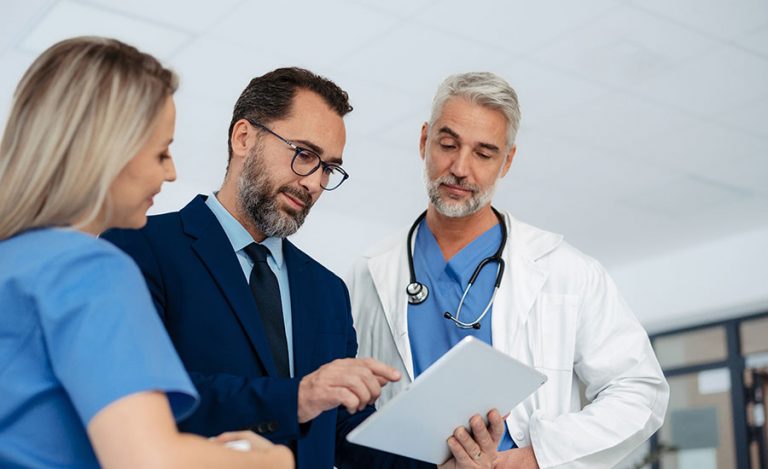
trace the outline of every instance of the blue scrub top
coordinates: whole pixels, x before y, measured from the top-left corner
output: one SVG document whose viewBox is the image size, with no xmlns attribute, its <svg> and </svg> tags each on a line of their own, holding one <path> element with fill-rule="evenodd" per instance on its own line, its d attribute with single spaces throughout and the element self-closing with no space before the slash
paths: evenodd
<svg viewBox="0 0 768 469">
<path fill-rule="evenodd" d="M 180 419 L 194 411 L 198 396 L 158 317 L 141 273 L 132 260 L 113 245 L 81 232 L 63 229 L 38 229 L 25 232 L 0 242 L 0 467 L 99 467 L 86 432 L 87 424 L 101 409 L 123 397 L 143 391 L 165 391 L 175 418 Z"/>
<path fill-rule="evenodd" d="M 428 287 L 429 294 L 426 300 L 418 305 L 408 304 L 408 328 L 415 376 L 419 375 L 457 343 L 469 335 L 492 345 L 492 306 L 480 322 L 480 329 L 462 329 L 451 320 L 444 318 L 444 312 L 449 312 L 455 317 L 460 300 L 471 277 L 479 263 L 496 252 L 501 242 L 501 227 L 497 224 L 479 236 L 446 262 L 435 238 L 424 218 L 419 225 L 414 246 L 413 257 L 416 279 Z M 480 316 L 490 300 L 493 293 L 498 264 L 489 262 L 481 271 L 465 299 L 460 318 L 462 322 L 471 323 Z M 498 449 L 505 450 L 515 446 L 507 430 Z"/>
</svg>

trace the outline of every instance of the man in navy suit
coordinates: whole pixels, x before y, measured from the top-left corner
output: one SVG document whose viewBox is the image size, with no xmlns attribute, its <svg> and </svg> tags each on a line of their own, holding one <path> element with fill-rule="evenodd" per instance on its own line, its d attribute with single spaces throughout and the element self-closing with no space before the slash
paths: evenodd
<svg viewBox="0 0 768 469">
<path fill-rule="evenodd" d="M 343 116 L 352 110 L 345 92 L 332 82 L 303 69 L 285 67 L 253 79 L 237 101 L 229 130 L 229 161 L 224 182 L 219 192 L 195 198 L 180 211 L 152 217 L 140 231 L 116 230 L 103 235 L 134 258 L 145 276 L 159 313 L 180 356 L 200 393 L 202 403 L 192 416 L 180 424 L 182 430 L 208 436 L 239 429 L 251 429 L 273 441 L 291 446 L 296 454 L 298 467 L 411 466 L 419 464 L 349 444 L 344 436 L 371 413 L 382 386 L 401 377 L 396 370 L 372 359 L 356 359 L 357 343 L 352 321 L 348 291 L 343 282 L 284 238 L 296 232 L 323 191 L 336 189 L 348 177 L 341 164 L 345 137 Z"/>
</svg>

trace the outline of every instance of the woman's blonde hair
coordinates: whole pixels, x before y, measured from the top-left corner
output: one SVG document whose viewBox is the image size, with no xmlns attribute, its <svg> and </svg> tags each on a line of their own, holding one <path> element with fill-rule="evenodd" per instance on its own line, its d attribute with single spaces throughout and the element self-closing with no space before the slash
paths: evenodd
<svg viewBox="0 0 768 469">
<path fill-rule="evenodd" d="M 55 44 L 38 57 L 23 76 L 14 94 L 12 106 L 0 145 L 0 240 L 30 228 L 52 226 L 87 225 L 110 211 L 108 197 L 110 185 L 122 169 L 139 151 L 149 136 L 153 125 L 168 97 L 175 92 L 178 81 L 175 74 L 161 65 L 157 59 L 117 40 L 97 37 L 77 37 Z"/>
</svg>

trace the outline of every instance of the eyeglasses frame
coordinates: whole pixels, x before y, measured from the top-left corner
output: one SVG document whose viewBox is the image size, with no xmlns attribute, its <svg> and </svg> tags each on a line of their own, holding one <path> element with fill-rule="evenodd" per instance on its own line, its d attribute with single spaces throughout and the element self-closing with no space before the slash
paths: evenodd
<svg viewBox="0 0 768 469">
<path fill-rule="evenodd" d="M 314 151 L 297 145 L 281 136 L 266 126 L 255 120 L 245 119 L 253 126 L 264 130 L 280 140 L 292 148 L 294 152 L 291 162 L 291 168 L 294 173 L 299 176 L 308 176 L 315 173 L 321 166 L 324 172 L 328 167 L 341 173 L 342 177 L 341 181 L 334 187 L 329 189 L 322 184 L 322 177 L 321 180 L 321 186 L 323 190 L 330 191 L 337 189 L 349 178 L 349 174 L 339 165 L 334 163 L 327 163 Z M 318 164 L 306 174 L 302 174 L 295 170 L 294 165 L 295 159 L 303 152 L 309 153 L 317 158 Z"/>
</svg>

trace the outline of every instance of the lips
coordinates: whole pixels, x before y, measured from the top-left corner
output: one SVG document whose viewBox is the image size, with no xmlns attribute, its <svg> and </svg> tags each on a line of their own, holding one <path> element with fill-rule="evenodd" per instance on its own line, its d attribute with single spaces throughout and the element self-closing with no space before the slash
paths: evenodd
<svg viewBox="0 0 768 469">
<path fill-rule="evenodd" d="M 306 204 L 305 204 L 300 200 L 287 193 L 283 192 L 283 196 L 284 195 L 294 204 L 300 209 L 304 208 Z"/>
<path fill-rule="evenodd" d="M 288 198 L 290 202 L 294 204 L 298 210 L 307 210 L 311 207 L 312 203 L 311 197 L 307 193 L 293 188 L 289 186 L 285 186 L 280 189 L 279 193 L 281 193 Z"/>
<path fill-rule="evenodd" d="M 462 198 L 468 196 L 472 196 L 475 191 L 473 188 L 458 184 L 452 184 L 443 182 L 440 186 L 444 188 L 447 192 L 447 196 L 451 198 Z"/>
<path fill-rule="evenodd" d="M 442 185 L 448 189 L 454 191 L 461 192 L 465 192 L 469 193 L 474 192 L 474 190 L 468 187 L 460 185 L 443 183 Z"/>
</svg>

